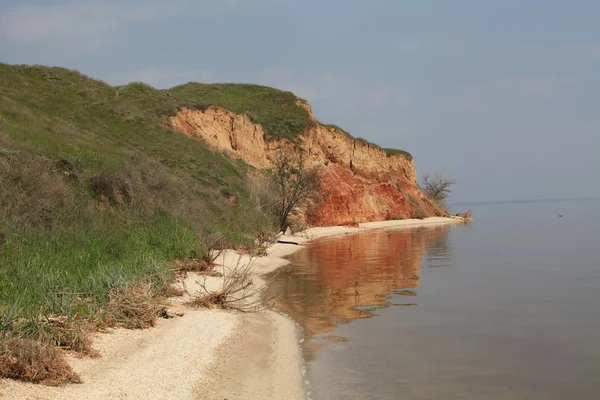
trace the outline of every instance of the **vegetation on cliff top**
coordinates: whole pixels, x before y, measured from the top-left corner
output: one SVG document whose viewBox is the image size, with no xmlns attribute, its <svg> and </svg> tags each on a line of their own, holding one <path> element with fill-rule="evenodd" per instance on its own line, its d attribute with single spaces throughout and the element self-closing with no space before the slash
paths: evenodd
<svg viewBox="0 0 600 400">
<path fill-rule="evenodd" d="M 246 84 L 224 84 L 189 83 L 172 88 L 166 91 L 179 99 L 179 103 L 192 108 L 203 109 L 212 105 L 227 109 L 235 113 L 248 115 L 255 122 L 262 126 L 267 136 L 288 138 L 292 140 L 313 123 L 307 110 L 298 104 L 307 102 L 292 93 L 260 85 Z M 369 144 L 377 148 L 381 147 L 362 138 L 355 138 L 348 132 L 337 125 L 317 122 L 322 126 L 340 131 L 349 137 Z M 406 151 L 393 149 L 383 149 L 388 156 L 401 155 L 412 161 L 412 155 Z"/>
<path fill-rule="evenodd" d="M 167 92 L 174 94 L 177 98 L 198 108 L 203 108 L 213 105 L 227 109 L 237 114 L 246 114 L 256 123 L 261 124 L 266 135 L 292 139 L 304 130 L 311 122 L 310 116 L 307 110 L 297 104 L 306 101 L 297 97 L 292 93 L 264 86 L 249 84 L 219 84 L 189 83 L 171 89 Z"/>
<path fill-rule="evenodd" d="M 406 151 L 397 149 L 389 148 L 382 148 L 376 144 L 373 143 L 361 137 L 356 137 L 355 140 L 369 145 L 378 148 L 382 149 L 385 153 L 387 157 L 398 156 L 398 155 L 403 157 L 408 160 L 411 161 L 413 160 L 412 154 Z"/>
<path fill-rule="evenodd" d="M 397 149 L 389 148 L 385 148 L 383 149 L 388 157 L 390 156 L 399 155 L 404 156 L 406 159 L 411 160 L 413 159 L 412 154 L 406 151 Z"/>
</svg>

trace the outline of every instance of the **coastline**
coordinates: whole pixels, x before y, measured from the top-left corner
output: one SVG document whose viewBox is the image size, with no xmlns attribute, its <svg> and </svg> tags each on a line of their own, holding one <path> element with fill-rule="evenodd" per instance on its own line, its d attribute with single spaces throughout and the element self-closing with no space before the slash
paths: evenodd
<svg viewBox="0 0 600 400">
<path fill-rule="evenodd" d="M 118 329 L 94 335 L 94 347 L 101 353 L 101 358 L 94 359 L 68 358 L 74 370 L 80 374 L 84 383 L 59 387 L 48 387 L 7 380 L 0 380 L 0 398 L 21 399 L 70 399 L 141 398 L 148 400 L 168 398 L 179 399 L 305 399 L 302 359 L 298 339 L 298 327 L 292 320 L 274 311 L 263 311 L 255 313 L 184 308 L 182 303 L 190 298 L 173 298 L 169 309 L 176 314 L 184 313 L 181 317 L 159 320 L 154 328 L 134 331 Z M 405 220 L 362 223 L 357 227 L 316 227 L 291 236 L 280 236 L 279 240 L 298 244 L 275 243 L 267 248 L 266 256 L 255 258 L 229 250 L 222 253 L 217 261 L 224 270 L 240 263 L 252 263 L 253 284 L 260 286 L 266 283 L 261 276 L 289 263 L 286 257 L 302 249 L 304 244 L 322 238 L 339 236 L 376 229 L 399 229 L 457 223 L 462 220 L 454 218 L 433 217 L 422 220 Z M 180 282 L 190 296 L 199 289 L 199 275 L 189 274 L 184 282 Z M 224 278 L 202 277 L 210 290 L 218 289 Z"/>
</svg>

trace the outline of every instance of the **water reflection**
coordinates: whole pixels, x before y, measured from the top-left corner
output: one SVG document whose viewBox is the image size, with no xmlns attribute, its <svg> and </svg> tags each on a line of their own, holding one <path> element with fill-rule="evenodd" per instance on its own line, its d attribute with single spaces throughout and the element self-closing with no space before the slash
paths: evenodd
<svg viewBox="0 0 600 400">
<path fill-rule="evenodd" d="M 305 328 L 305 357 L 309 360 L 314 358 L 316 350 L 324 343 L 312 339 L 317 335 L 329 341 L 342 341 L 347 339 L 337 336 L 325 336 L 338 325 L 347 323 L 352 320 L 372 317 L 377 309 L 383 307 L 416 305 L 422 261 L 426 260 L 428 266 L 449 266 L 448 225 L 408 230 L 383 230 L 351 235 L 340 238 L 323 239 L 315 242 L 302 251 L 293 256 L 291 265 L 278 272 L 268 290 L 267 296 L 277 295 L 276 306 L 280 311 L 287 313 Z"/>
</svg>

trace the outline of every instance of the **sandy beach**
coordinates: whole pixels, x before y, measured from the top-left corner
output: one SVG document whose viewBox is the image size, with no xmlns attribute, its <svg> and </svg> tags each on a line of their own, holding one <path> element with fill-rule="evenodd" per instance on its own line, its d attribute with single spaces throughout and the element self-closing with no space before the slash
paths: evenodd
<svg viewBox="0 0 600 400">
<path fill-rule="evenodd" d="M 172 299 L 170 309 L 181 316 L 170 319 L 160 319 L 154 328 L 143 330 L 118 329 L 94 335 L 94 346 L 102 356 L 96 359 L 68 357 L 69 362 L 82 379 L 84 383 L 59 387 L 48 387 L 7 380 L 0 381 L 0 398 L 13 399 L 221 399 L 305 399 L 305 394 L 302 361 L 298 340 L 298 328 L 293 321 L 274 311 L 262 311 L 253 313 L 185 308 L 185 297 Z M 303 248 L 303 244 L 321 238 L 355 233 L 371 229 L 398 229 L 459 222 L 451 218 L 429 218 L 422 220 L 385 221 L 361 224 L 357 227 L 337 227 L 313 228 L 292 236 L 281 236 L 279 240 L 298 244 L 275 243 L 268 248 L 266 257 L 252 258 L 229 251 L 223 252 L 217 260 L 224 272 L 237 263 L 252 263 L 253 283 L 260 286 L 265 283 L 261 276 L 287 264 L 285 257 Z M 199 289 L 198 281 L 206 279 L 189 273 L 183 284 L 191 296 Z M 209 277 L 206 281 L 207 288 L 214 290 L 220 287 L 223 278 Z"/>
</svg>

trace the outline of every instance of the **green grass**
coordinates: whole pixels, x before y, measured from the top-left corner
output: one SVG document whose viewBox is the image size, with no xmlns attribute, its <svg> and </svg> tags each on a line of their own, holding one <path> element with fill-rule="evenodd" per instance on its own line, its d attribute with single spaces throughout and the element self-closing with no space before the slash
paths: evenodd
<svg viewBox="0 0 600 400">
<path fill-rule="evenodd" d="M 258 85 L 190 83 L 167 90 L 158 90 L 138 81 L 116 88 L 66 68 L 0 64 L 0 232 L 6 239 L 0 246 L 0 337 L 7 315 L 35 317 L 40 313 L 71 312 L 56 304 L 56 293 L 83 293 L 99 304 L 106 301 L 108 290 L 142 278 L 156 275 L 169 279 L 173 259 L 200 256 L 203 250 L 198 238 L 211 232 L 226 232 L 226 246 L 251 245 L 257 235 L 275 229 L 271 218 L 262 213 L 250 194 L 246 177 L 250 166 L 211 151 L 203 141 L 186 137 L 169 129 L 168 118 L 183 107 L 202 108 L 214 105 L 248 116 L 263 127 L 267 135 L 292 139 L 312 123 L 308 112 L 298 104 L 305 101 L 290 93 Z M 325 125 L 346 132 L 336 125 Z"/>
<path fill-rule="evenodd" d="M 173 259 L 202 255 L 197 237 L 212 231 L 226 232 L 227 245 L 251 245 L 257 232 L 274 230 L 272 220 L 260 212 L 250 197 L 246 177 L 249 166 L 213 152 L 200 140 L 188 138 L 167 128 L 167 117 L 192 101 L 194 95 L 182 87 L 172 91 L 160 91 L 138 82 L 115 88 L 68 69 L 0 64 L 0 232 L 7 236 L 0 248 L 0 326 L 6 315 L 29 316 L 56 311 L 55 292 L 84 293 L 100 303 L 105 300 L 109 289 L 143 277 L 157 274 L 170 275 Z M 281 94 L 281 105 L 254 110 L 266 121 L 276 121 L 275 109 L 292 109 L 290 94 Z M 226 93 L 220 98 L 213 89 L 211 98 L 198 97 L 196 102 L 229 101 Z M 288 126 L 300 128 L 303 114 L 294 109 L 289 115 L 297 115 L 296 125 L 288 121 Z M 253 99 L 239 101 L 237 111 L 244 110 L 244 101 L 250 104 Z"/>
<path fill-rule="evenodd" d="M 256 123 L 262 125 L 266 135 L 293 139 L 307 127 L 311 122 L 308 111 L 298 105 L 298 102 L 306 102 L 291 93 L 259 85 L 245 84 L 215 84 L 189 83 L 171 89 L 167 92 L 171 93 L 190 107 L 203 108 L 214 105 L 227 109 L 238 114 L 246 114 Z"/>
<path fill-rule="evenodd" d="M 13 235 L 3 249 L 3 267 L 0 273 L 0 292 L 5 303 L 16 304 L 19 309 L 29 315 L 41 312 L 61 313 L 68 310 L 59 309 L 53 301 L 56 293 L 83 293 L 101 303 L 105 300 L 109 289 L 155 274 L 164 274 L 169 261 L 194 255 L 198 247 L 194 231 L 177 219 L 163 212 L 138 218 L 120 213 L 114 215 L 108 214 L 76 222 L 71 225 L 63 224 L 49 235 L 45 232 L 30 232 L 26 235 Z"/>
<path fill-rule="evenodd" d="M 400 155 L 404 157 L 408 160 L 413 160 L 413 158 L 411 154 L 410 153 L 403 150 L 396 149 L 390 148 L 385 148 L 383 149 L 388 157 L 396 155 Z"/>
<path fill-rule="evenodd" d="M 380 148 L 380 146 L 376 145 L 377 144 L 371 142 L 364 138 L 360 137 L 356 137 L 355 140 L 364 144 L 366 144 L 375 147 Z"/>
</svg>

